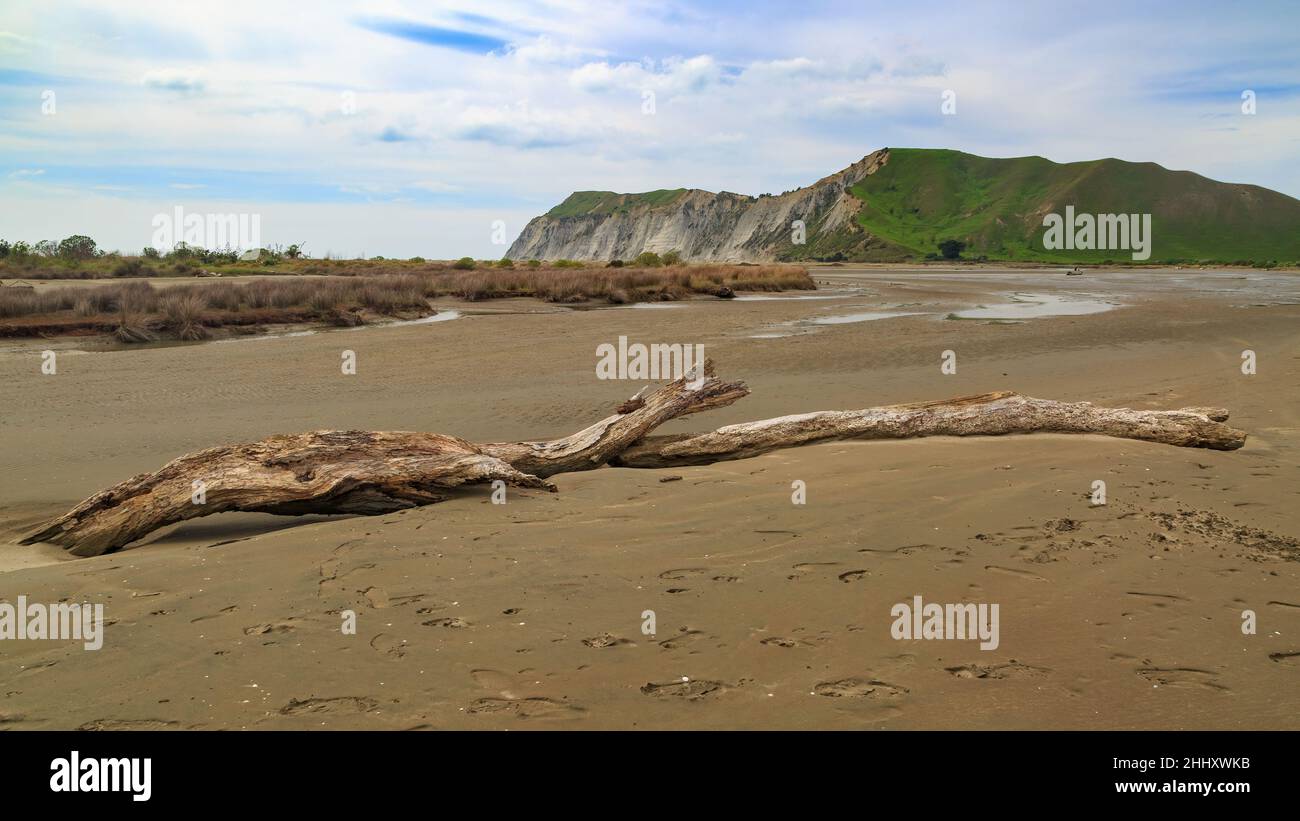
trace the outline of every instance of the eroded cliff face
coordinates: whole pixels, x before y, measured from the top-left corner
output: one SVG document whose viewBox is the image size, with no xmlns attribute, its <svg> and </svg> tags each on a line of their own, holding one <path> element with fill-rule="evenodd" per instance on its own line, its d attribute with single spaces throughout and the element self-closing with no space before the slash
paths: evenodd
<svg viewBox="0 0 1300 821">
<path fill-rule="evenodd" d="M 861 244 L 871 241 L 854 221 L 861 203 L 848 189 L 888 162 L 888 149 L 879 150 L 848 167 L 805 188 L 781 195 L 757 198 L 724 192 L 714 193 L 693 189 L 682 192 L 666 204 L 637 203 L 633 194 L 619 208 L 598 208 L 589 213 L 562 216 L 544 215 L 532 219 L 506 253 L 512 259 L 574 259 L 589 260 L 632 259 L 646 250 L 658 253 L 674 250 L 693 261 L 771 261 L 783 256 L 805 257 L 805 249 L 813 245 L 824 246 L 832 236 L 838 246 Z M 806 226 L 807 242 L 801 246 L 792 245 L 792 222 L 802 220 Z"/>
</svg>

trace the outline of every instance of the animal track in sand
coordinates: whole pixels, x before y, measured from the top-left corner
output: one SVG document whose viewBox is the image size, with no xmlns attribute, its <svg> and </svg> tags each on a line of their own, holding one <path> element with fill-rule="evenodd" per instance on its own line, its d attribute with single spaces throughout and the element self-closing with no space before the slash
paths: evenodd
<svg viewBox="0 0 1300 821">
<path fill-rule="evenodd" d="M 369 697 L 347 696 L 325 698 L 291 699 L 285 706 L 280 708 L 279 713 L 283 715 L 326 714 L 349 714 L 370 712 L 378 708 L 378 701 Z"/>
<path fill-rule="evenodd" d="M 1275 662 L 1290 664 L 1300 657 L 1300 650 L 1295 651 L 1269 653 L 1269 659 Z"/>
<path fill-rule="evenodd" d="M 954 677 L 968 679 L 1016 679 L 1038 677 L 1049 673 L 1048 669 L 1024 664 L 1012 659 L 1005 663 L 990 665 L 972 664 L 946 668 L 944 669 Z"/>
<path fill-rule="evenodd" d="M 906 688 L 878 680 L 861 677 L 851 677 L 834 681 L 817 683 L 812 690 L 816 695 L 834 698 L 853 698 L 884 699 L 900 697 L 910 692 Z"/>
<path fill-rule="evenodd" d="M 640 688 L 640 692 L 646 695 L 659 698 L 680 698 L 689 701 L 694 701 L 722 694 L 729 689 L 727 685 L 718 681 L 700 679 L 662 683 L 647 683 Z"/>
</svg>

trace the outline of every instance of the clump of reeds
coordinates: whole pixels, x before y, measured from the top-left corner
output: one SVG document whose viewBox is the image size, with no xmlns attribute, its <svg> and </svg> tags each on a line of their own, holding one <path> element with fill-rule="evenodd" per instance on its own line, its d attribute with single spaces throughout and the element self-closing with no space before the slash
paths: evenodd
<svg viewBox="0 0 1300 821">
<path fill-rule="evenodd" d="M 161 299 L 161 312 L 164 318 L 164 326 L 177 338 L 183 340 L 198 340 L 207 338 L 209 334 L 202 322 L 204 310 L 208 304 L 203 294 L 187 289 L 175 289 L 179 292 L 168 294 Z"/>
</svg>

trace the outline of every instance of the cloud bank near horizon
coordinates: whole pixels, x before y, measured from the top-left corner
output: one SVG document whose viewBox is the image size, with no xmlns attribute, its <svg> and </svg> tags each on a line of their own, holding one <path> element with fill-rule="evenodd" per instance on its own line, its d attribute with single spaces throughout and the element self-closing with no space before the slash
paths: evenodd
<svg viewBox="0 0 1300 821">
<path fill-rule="evenodd" d="M 265 242 L 304 243 L 311 254 L 499 257 L 505 248 L 492 242 L 494 220 L 507 223 L 507 244 L 526 222 L 575 190 L 639 191 L 687 186 L 759 194 L 804 186 L 882 146 L 947 147 L 988 156 L 1040 155 L 1062 162 L 1114 156 L 1300 194 L 1300 88 L 1299 9 L 1279 3 L 1224 10 L 1210 3 L 1091 3 L 1083 7 L 985 3 L 814 3 L 801 6 L 762 2 L 477 2 L 459 7 L 395 0 L 285 4 L 236 0 L 218 5 L 131 0 L 108 7 L 72 2 L 8 4 L 0 12 L 0 237 L 32 241 L 84 232 L 106 247 L 133 251 L 150 242 L 152 215 L 181 204 L 187 211 L 260 212 Z M 1243 114 L 1241 94 L 1255 93 L 1256 114 Z M 941 112 L 947 91 L 955 94 L 955 115 Z"/>
</svg>

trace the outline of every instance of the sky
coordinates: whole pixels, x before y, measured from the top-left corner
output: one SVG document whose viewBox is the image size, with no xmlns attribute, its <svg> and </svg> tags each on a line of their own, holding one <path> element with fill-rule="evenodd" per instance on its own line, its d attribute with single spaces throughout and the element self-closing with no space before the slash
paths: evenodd
<svg viewBox="0 0 1300 821">
<path fill-rule="evenodd" d="M 1038 155 L 1060 162 L 1117 157 L 1300 194 L 1300 3 L 1102 2 L 809 2 L 633 0 L 409 2 L 115 0 L 111 3 L 5 0 L 0 19 L 0 238 L 32 242 L 86 233 L 106 248 L 134 252 L 156 240 L 158 214 L 257 214 L 262 245 L 302 244 L 313 257 L 498 258 L 527 222 L 576 190 L 640 191 L 684 187 L 758 195 L 806 186 L 881 147 L 940 147 L 999 157 Z M 1253 91 L 1254 114 L 1242 98 Z"/>
</svg>

